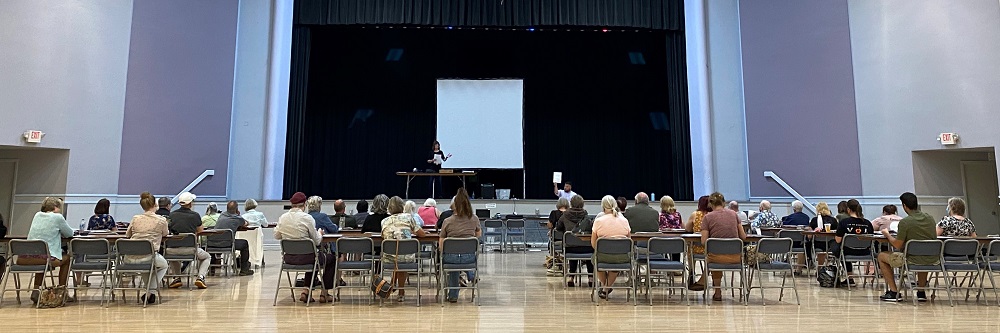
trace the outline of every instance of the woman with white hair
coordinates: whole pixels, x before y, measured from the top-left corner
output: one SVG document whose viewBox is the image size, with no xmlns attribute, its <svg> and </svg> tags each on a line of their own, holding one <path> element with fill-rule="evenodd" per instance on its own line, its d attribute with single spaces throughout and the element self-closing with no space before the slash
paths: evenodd
<svg viewBox="0 0 1000 333">
<path fill-rule="evenodd" d="M 597 249 L 597 243 L 599 238 L 630 238 L 631 230 L 628 221 L 618 209 L 617 201 L 614 197 L 607 195 L 602 198 L 602 211 L 604 214 L 596 219 L 593 226 L 591 238 L 591 244 L 594 249 Z M 608 287 L 613 285 L 617 277 L 618 273 L 614 272 L 602 272 L 598 271 L 596 273 L 600 286 L 605 287 L 598 292 L 598 296 L 603 299 L 607 299 L 609 294 L 614 289 Z M 628 254 L 603 254 L 595 252 L 591 259 L 595 265 L 602 263 L 614 264 L 629 263 L 631 259 Z"/>
<path fill-rule="evenodd" d="M 777 228 L 781 227 L 781 222 L 775 214 L 771 212 L 771 204 L 768 200 L 764 200 L 760 202 L 759 208 L 760 212 L 757 214 L 751 223 L 751 228 L 758 230 L 761 228 Z"/>
<path fill-rule="evenodd" d="M 245 211 L 242 216 L 247 222 L 249 227 L 258 227 L 252 230 L 242 231 L 237 232 L 236 238 L 247 240 L 249 247 L 249 252 L 250 256 L 249 260 L 250 264 L 258 267 L 263 266 L 263 235 L 262 228 L 269 225 L 265 215 L 261 212 L 257 211 L 258 203 L 253 199 L 248 199 L 244 202 Z"/>
<path fill-rule="evenodd" d="M 221 213 L 217 206 L 216 202 L 210 202 L 207 207 L 205 215 L 201 219 L 203 228 L 208 229 L 213 228 L 216 224 Z"/>
<path fill-rule="evenodd" d="M 948 200 L 947 205 L 947 211 L 949 215 L 943 218 L 938 223 L 936 227 L 936 232 L 938 236 L 958 237 L 977 237 L 975 226 L 972 221 L 965 216 L 966 205 L 964 200 L 960 198 L 954 197 Z"/>
<path fill-rule="evenodd" d="M 423 221 L 422 226 L 427 227 L 436 227 L 436 226 L 441 215 L 441 211 L 436 208 L 437 202 L 432 198 L 427 198 L 424 203 L 417 211 L 417 213 L 422 220 Z"/>
<path fill-rule="evenodd" d="M 410 214 L 412 215 L 414 220 L 419 224 L 417 225 L 426 226 L 425 222 L 417 212 L 416 203 L 409 200 L 404 203 L 403 209 L 403 213 Z"/>
<path fill-rule="evenodd" d="M 339 232 L 339 227 L 335 224 L 332 221 L 328 215 L 321 212 L 322 202 L 322 198 L 318 196 L 310 196 L 305 203 L 307 213 L 315 220 L 316 227 L 323 230 L 326 234 L 333 234 Z"/>
</svg>

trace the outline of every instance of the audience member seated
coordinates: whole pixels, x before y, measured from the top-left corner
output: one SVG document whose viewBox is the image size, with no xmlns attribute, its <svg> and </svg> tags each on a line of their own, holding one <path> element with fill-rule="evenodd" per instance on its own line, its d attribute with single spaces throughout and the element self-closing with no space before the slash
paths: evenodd
<svg viewBox="0 0 1000 333">
<path fill-rule="evenodd" d="M 821 232 L 825 231 L 825 225 L 830 224 L 830 231 L 836 231 L 839 226 L 836 218 L 832 217 L 832 213 L 827 203 L 825 202 L 819 202 L 816 207 L 818 216 L 810 220 L 809 227 L 816 232 Z M 811 246 L 806 245 L 807 256 L 812 257 L 813 247 L 822 252 L 817 255 L 817 260 L 821 266 L 826 263 L 826 254 L 828 241 L 828 238 L 810 238 L 806 241 L 810 243 L 817 242 Z"/>
<path fill-rule="evenodd" d="M 726 201 L 723 195 L 719 192 L 715 192 L 709 196 L 709 203 L 713 210 L 704 216 L 702 224 L 701 239 L 703 245 L 711 238 L 738 238 L 746 242 L 746 234 L 735 212 L 724 208 Z M 741 254 L 730 254 L 722 255 L 708 254 L 706 257 L 706 263 L 718 263 L 729 264 L 742 262 Z M 720 290 L 722 272 L 712 272 L 713 285 L 715 289 L 713 297 L 714 302 L 722 299 L 721 288 Z"/>
<path fill-rule="evenodd" d="M 418 210 L 415 202 L 409 200 L 404 202 L 403 212 L 408 214 L 412 214 L 413 218 L 417 223 L 423 227 L 426 226 L 424 221 L 418 213 Z M 432 226 L 436 225 L 436 223 L 431 225 Z"/>
<path fill-rule="evenodd" d="M 357 228 L 357 222 L 354 216 L 345 213 L 346 209 L 346 205 L 344 201 L 338 198 L 334 203 L 335 214 L 330 217 L 334 224 L 338 226 L 339 229 L 348 228 Z"/>
<path fill-rule="evenodd" d="M 45 265 L 48 258 L 50 267 L 59 267 L 58 280 L 58 285 L 66 286 L 70 269 L 71 259 L 68 254 L 63 253 L 62 238 L 72 237 L 74 232 L 70 227 L 61 213 L 63 202 L 61 198 L 47 197 L 43 200 L 41 211 L 36 213 L 33 218 L 26 239 L 31 240 L 40 240 L 46 243 L 49 253 L 45 255 L 26 255 L 18 256 L 17 265 Z M 40 273 L 35 275 L 33 287 L 40 288 L 44 274 Z M 33 302 L 37 303 L 39 298 L 39 292 L 33 291 L 30 297 Z"/>
<path fill-rule="evenodd" d="M 629 223 L 632 232 L 659 232 L 659 213 L 649 205 L 649 197 L 645 192 L 641 192 L 635 195 L 635 205 L 624 211 L 624 217 Z"/>
<path fill-rule="evenodd" d="M 436 229 L 440 230 L 443 226 L 443 221 L 447 218 L 452 216 L 454 212 L 454 204 L 455 198 L 453 197 L 451 201 L 451 203 L 448 210 L 442 212 L 438 219 L 436 227 Z"/>
<path fill-rule="evenodd" d="M 178 203 L 181 207 L 171 213 L 168 224 L 169 231 L 173 234 L 190 233 L 196 234 L 202 232 L 204 229 L 201 216 L 196 212 L 191 209 L 196 196 L 189 192 L 185 192 L 178 196 Z M 170 248 L 165 250 L 166 254 L 175 255 L 190 255 L 195 254 L 198 261 L 197 265 L 188 265 L 187 269 L 196 269 L 190 266 L 195 266 L 198 271 L 198 275 L 195 284 L 199 289 L 206 289 L 205 276 L 209 273 L 211 256 L 203 249 L 196 247 L 194 248 Z M 171 274 L 180 274 L 182 265 L 178 262 L 170 262 L 170 270 Z M 180 288 L 183 284 L 181 278 L 176 278 L 169 284 L 169 288 Z"/>
<path fill-rule="evenodd" d="M 167 219 L 169 223 L 169 218 L 171 213 L 172 203 L 170 197 L 162 197 L 158 199 L 158 209 L 156 210 L 156 214 L 162 216 Z"/>
<path fill-rule="evenodd" d="M 291 208 L 279 217 L 279 221 L 274 231 L 274 238 L 279 241 L 284 240 L 311 240 L 318 247 L 322 242 L 322 231 L 319 231 L 315 221 L 311 215 L 303 211 L 307 199 L 305 194 L 297 191 L 290 199 Z M 324 251 L 318 251 L 318 261 L 322 268 L 322 285 L 328 290 L 334 288 L 335 267 L 335 257 Z M 312 265 L 317 259 L 314 254 L 288 254 L 283 257 L 285 263 L 293 265 Z M 299 300 L 303 302 L 312 302 L 312 296 L 308 288 L 309 282 L 317 278 L 311 273 L 305 273 L 306 288 L 302 290 Z M 323 303 L 334 300 L 326 290 L 319 297 L 318 302 Z"/>
<path fill-rule="evenodd" d="M 258 203 L 253 199 L 247 199 L 245 202 L 245 211 L 242 215 L 243 219 L 248 223 L 248 226 L 257 227 L 265 227 L 269 225 L 266 217 L 263 213 L 256 210 Z"/>
<path fill-rule="evenodd" d="M 332 221 L 328 215 L 322 212 L 322 198 L 318 196 L 310 196 L 306 202 L 306 209 L 308 213 L 314 220 L 317 228 L 321 229 L 327 234 L 334 234 L 339 231 L 339 227 L 335 224 Z"/>
<path fill-rule="evenodd" d="M 848 201 L 847 213 L 849 217 L 839 221 L 835 239 L 836 243 L 832 252 L 834 256 L 840 256 L 842 252 L 847 255 L 871 255 L 870 250 L 850 249 L 842 249 L 841 245 L 846 234 L 873 234 L 874 230 L 870 221 L 864 218 L 861 205 L 857 200 L 852 199 Z M 853 270 L 852 263 L 846 263 L 847 279 L 840 284 L 854 286 L 856 284 L 853 278 Z"/>
<path fill-rule="evenodd" d="M 758 230 L 762 228 L 777 228 L 781 226 L 781 222 L 776 215 L 771 212 L 771 203 L 766 200 L 762 200 L 759 206 L 759 213 L 756 215 L 751 223 L 751 228 Z"/>
<path fill-rule="evenodd" d="M 628 202 L 626 198 L 622 196 L 620 196 L 616 198 L 616 203 L 618 211 L 620 214 L 625 212 L 628 208 L 628 206 L 627 208 Z M 600 213 L 604 213 L 603 211 Z"/>
<path fill-rule="evenodd" d="M 783 217 L 781 222 L 783 226 L 787 227 L 791 227 L 808 226 L 809 222 L 809 216 L 802 212 L 804 208 L 804 204 L 800 201 L 796 200 L 791 203 L 791 207 L 793 211 L 793 213 L 787 216 Z"/>
<path fill-rule="evenodd" d="M 897 206 L 889 204 L 891 205 L 885 205 L 882 209 L 882 215 L 871 221 L 875 230 L 890 229 L 893 223 L 897 223 L 903 219 L 897 215 Z"/>
<path fill-rule="evenodd" d="M 249 226 L 259 228 L 254 230 L 242 231 L 237 234 L 237 238 L 243 239 L 247 240 L 250 251 L 250 256 L 249 260 L 251 265 L 258 266 L 263 266 L 263 232 L 260 228 L 269 226 L 266 216 L 261 212 L 257 211 L 258 203 L 253 199 L 247 199 L 245 202 L 245 212 L 241 215 L 247 222 Z"/>
<path fill-rule="evenodd" d="M 240 269 L 239 275 L 244 276 L 255 274 L 251 268 L 249 262 L 250 255 L 249 252 L 249 242 L 243 239 L 233 239 L 226 235 L 212 235 L 208 237 L 208 247 L 219 248 L 227 248 L 231 246 L 239 253 L 239 259 L 236 266 Z M 227 204 L 227 211 L 221 214 L 216 225 L 215 229 L 227 229 L 232 231 L 234 236 L 240 227 L 244 227 L 248 225 L 247 221 L 242 218 L 238 209 L 238 203 L 230 200 Z"/>
<path fill-rule="evenodd" d="M 835 218 L 839 221 L 844 219 L 850 217 L 848 213 L 847 212 L 847 201 L 840 201 L 838 204 L 838 213 Z"/>
<path fill-rule="evenodd" d="M 202 225 L 205 229 L 210 229 L 214 228 L 217 222 L 220 215 L 220 211 L 216 202 L 210 202 L 207 206 L 205 215 L 201 217 Z"/>
<path fill-rule="evenodd" d="M 738 217 L 740 218 L 741 224 L 747 224 L 749 223 L 749 219 L 746 213 L 740 210 L 739 205 L 737 201 L 730 201 L 727 206 L 726 208 L 731 210 L 737 213 Z"/>
<path fill-rule="evenodd" d="M 709 196 L 703 196 L 699 198 L 697 209 L 690 216 L 684 227 L 687 232 L 692 233 L 701 233 L 703 229 L 703 218 L 707 213 L 711 212 L 711 208 L 709 205 Z M 703 274 L 698 282 L 689 282 L 689 289 L 695 291 L 700 291 L 704 290 L 705 282 L 705 277 Z M 692 254 L 704 254 L 704 245 L 700 243 L 698 244 L 692 244 L 689 248 Z M 693 274 L 691 274 L 691 280 L 693 281 Z"/>
<path fill-rule="evenodd" d="M 159 249 L 162 239 L 169 235 L 167 219 L 156 213 L 157 207 L 154 197 L 148 192 L 143 192 L 140 197 L 140 205 L 143 209 L 144 213 L 133 216 L 126 231 L 126 238 L 137 240 L 148 240 L 155 251 Z M 152 259 L 155 271 L 155 279 L 150 280 L 148 275 L 141 275 L 142 282 L 149 284 L 150 295 L 144 295 L 139 299 L 149 304 L 154 304 L 158 294 L 157 290 L 167 271 L 168 263 L 162 255 L 154 252 L 153 256 L 128 255 L 123 258 L 124 262 L 130 264 L 147 263 Z"/>
<path fill-rule="evenodd" d="M 398 196 L 394 196 L 388 200 L 387 211 L 391 215 L 382 221 L 382 236 L 384 240 L 402 240 L 425 236 L 425 232 L 414 218 L 412 213 L 403 213 L 404 200 Z M 382 253 L 383 265 L 392 265 L 396 263 L 407 262 L 414 262 L 416 259 L 415 255 L 397 255 L 386 253 Z M 391 283 L 399 288 L 403 288 L 408 278 L 408 272 L 394 272 Z M 397 301 L 402 303 L 405 299 L 405 290 L 400 289 L 398 293 Z"/>
<path fill-rule="evenodd" d="M 615 199 L 609 195 L 602 198 L 602 209 L 605 214 L 595 220 L 593 226 L 593 231 L 591 237 L 591 246 L 596 250 L 598 240 L 602 238 L 620 238 L 625 239 L 629 238 L 632 231 L 629 220 L 622 214 L 618 210 Z M 595 273 L 603 288 L 598 291 L 598 296 L 603 299 L 607 299 L 609 295 L 613 290 L 612 286 L 617 278 L 618 272 L 599 272 Z M 601 263 L 613 264 L 628 263 L 632 260 L 628 254 L 602 254 L 595 251 L 591 261 L 596 264 Z M 632 211 L 641 206 L 640 194 L 645 198 L 645 207 L 654 213 L 656 212 L 648 207 L 648 199 L 643 192 L 636 196 L 636 205 L 628 211 Z M 643 212 L 633 213 L 633 216 L 641 216 L 645 215 L 644 209 Z"/>
<path fill-rule="evenodd" d="M 912 193 L 906 192 L 901 195 L 900 199 L 904 211 L 908 216 L 902 219 L 898 226 L 898 234 L 894 237 L 888 229 L 884 228 L 880 231 L 887 239 L 890 245 L 898 250 L 903 250 L 907 241 L 912 240 L 933 240 L 937 238 L 934 217 L 919 210 L 918 198 Z M 893 269 L 902 267 L 905 260 L 917 265 L 933 265 L 939 263 L 939 258 L 935 256 L 904 256 L 903 251 L 895 252 L 884 251 L 879 253 L 878 259 L 881 272 L 888 289 L 879 299 L 890 302 L 897 302 L 901 300 Z M 927 283 L 927 273 L 917 273 L 918 287 L 924 287 Z M 926 301 L 925 291 L 917 291 L 917 301 Z"/>
<path fill-rule="evenodd" d="M 482 233 L 478 217 L 474 213 L 465 188 L 459 188 L 458 193 L 452 201 L 452 205 L 456 208 L 453 215 L 444 220 L 439 236 L 440 240 L 439 247 L 443 247 L 445 239 L 451 237 L 481 237 Z M 443 255 L 442 259 L 444 264 L 470 264 L 475 262 L 477 254 L 473 253 L 456 254 L 452 253 Z M 458 287 L 460 284 L 460 272 L 449 272 L 447 278 L 447 285 L 450 287 Z M 449 289 L 446 298 L 447 301 L 453 303 L 457 302 L 460 290 L 456 289 Z M 466 275 L 471 283 L 479 283 L 474 271 L 467 271 Z"/>
<path fill-rule="evenodd" d="M 564 233 L 568 231 L 576 233 L 590 233 L 592 230 L 592 221 L 589 216 L 588 212 L 584 209 L 584 199 L 578 195 L 574 195 L 570 200 L 570 208 L 565 211 L 557 222 L 554 230 L 558 233 Z M 592 254 L 594 249 L 590 246 L 564 246 L 565 252 L 569 253 Z M 569 261 L 569 272 L 573 273 L 577 272 L 578 261 Z M 589 272 L 594 272 L 592 261 L 583 261 Z M 570 279 L 567 285 L 571 287 L 575 286 L 574 282 Z M 594 281 L 589 281 L 591 287 Z"/>
<path fill-rule="evenodd" d="M 556 205 L 556 209 L 551 211 L 548 218 L 547 227 L 550 231 L 554 228 L 556 223 L 563 214 L 569 207 L 569 200 L 565 198 L 558 198 Z"/>
<path fill-rule="evenodd" d="M 975 226 L 971 220 L 964 216 L 966 208 L 964 199 L 953 197 L 948 200 L 947 207 L 947 211 L 949 215 L 940 220 L 937 224 L 936 229 L 937 236 L 960 237 L 977 237 Z"/>
<path fill-rule="evenodd" d="M 677 211 L 675 203 L 671 196 L 662 196 L 660 202 L 660 206 L 661 210 L 658 219 L 658 226 L 660 230 L 673 229 L 683 229 L 683 220 L 679 212 Z"/>
<path fill-rule="evenodd" d="M 422 226 L 425 227 L 432 227 L 436 228 L 441 212 L 436 208 L 437 204 L 436 200 L 432 198 L 427 198 L 424 203 L 417 211 L 417 213 L 422 220 L 423 221 Z"/>
<path fill-rule="evenodd" d="M 88 230 L 106 230 L 117 231 L 117 224 L 113 217 L 109 214 L 110 202 L 108 199 L 102 199 L 97 202 L 94 210 L 94 214 L 90 218 L 87 227 Z"/>
<path fill-rule="evenodd" d="M 354 215 L 354 219 L 357 225 L 352 227 L 358 228 L 362 228 L 363 224 L 366 220 L 369 214 L 369 203 L 365 200 L 360 200 L 356 206 L 357 213 Z"/>
<path fill-rule="evenodd" d="M 366 218 L 363 224 L 362 231 L 365 232 L 373 232 L 380 233 L 382 229 L 382 221 L 390 216 L 387 212 L 387 207 L 389 198 L 384 194 L 378 194 L 373 200 L 370 209 L 370 213 Z M 376 245 L 377 248 L 380 245 Z"/>
</svg>

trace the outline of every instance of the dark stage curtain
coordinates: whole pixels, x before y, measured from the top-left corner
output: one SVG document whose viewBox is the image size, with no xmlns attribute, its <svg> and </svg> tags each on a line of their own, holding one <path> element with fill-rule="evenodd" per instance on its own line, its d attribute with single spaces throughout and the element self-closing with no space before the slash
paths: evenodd
<svg viewBox="0 0 1000 333">
<path fill-rule="evenodd" d="M 684 20 L 683 0 L 296 0 L 294 24 L 313 25 L 361 25 L 388 24 L 434 26 L 479 26 L 502 27 L 556 26 L 578 26 L 623 27 L 662 30 L 683 30 Z"/>
</svg>

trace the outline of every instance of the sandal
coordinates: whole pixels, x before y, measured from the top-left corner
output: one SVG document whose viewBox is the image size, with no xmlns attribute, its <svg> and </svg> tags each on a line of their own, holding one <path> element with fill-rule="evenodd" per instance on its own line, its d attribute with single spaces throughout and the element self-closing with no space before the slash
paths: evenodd
<svg viewBox="0 0 1000 333">
<path fill-rule="evenodd" d="M 696 283 L 691 283 L 688 285 L 688 289 L 692 291 L 703 291 L 705 287 L 704 285 Z"/>
<path fill-rule="evenodd" d="M 299 301 L 305 303 L 311 303 L 317 301 L 311 297 L 312 296 L 307 293 L 303 292 L 300 296 Z"/>
<path fill-rule="evenodd" d="M 721 293 L 719 294 L 714 294 L 712 298 L 713 301 L 721 301 L 722 299 L 722 297 Z"/>
<path fill-rule="evenodd" d="M 328 294 L 323 294 L 325 295 L 320 295 L 317 301 L 320 303 L 322 303 L 333 302 L 333 298 L 332 296 Z"/>
</svg>

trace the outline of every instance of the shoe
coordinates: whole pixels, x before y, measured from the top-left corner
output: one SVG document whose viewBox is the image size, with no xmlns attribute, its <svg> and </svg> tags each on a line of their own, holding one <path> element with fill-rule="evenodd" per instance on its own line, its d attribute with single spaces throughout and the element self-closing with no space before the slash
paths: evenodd
<svg viewBox="0 0 1000 333">
<path fill-rule="evenodd" d="M 146 304 L 155 304 L 157 298 L 156 294 L 149 294 L 147 299 L 147 294 L 143 294 L 140 301 Z"/>
<path fill-rule="evenodd" d="M 925 291 L 917 291 L 916 296 L 918 302 L 926 302 L 928 301 Z"/>
<path fill-rule="evenodd" d="M 838 286 L 850 286 L 852 287 L 857 286 L 857 285 L 853 278 L 852 278 L 850 279 L 849 279 L 838 282 Z"/>
<path fill-rule="evenodd" d="M 594 284 L 594 282 L 592 281 L 588 281 L 588 287 L 593 288 Z"/>
<path fill-rule="evenodd" d="M 207 287 L 207 285 L 204 280 L 204 277 L 199 277 L 195 282 L 195 286 L 199 289 L 206 289 Z"/>
<path fill-rule="evenodd" d="M 886 293 L 879 298 L 883 301 L 890 302 L 897 302 L 901 300 L 898 292 L 890 291 L 886 291 Z"/>
<path fill-rule="evenodd" d="M 467 287 L 469 284 L 469 280 L 465 277 L 463 276 L 460 280 L 459 284 L 460 284 L 461 287 Z"/>
<path fill-rule="evenodd" d="M 305 287 L 305 283 L 304 279 L 300 278 L 301 279 L 296 279 L 294 286 L 298 288 L 303 288 Z"/>
<path fill-rule="evenodd" d="M 712 300 L 715 301 L 721 301 L 722 299 L 722 295 L 719 293 L 715 294 L 713 294 Z"/>
<path fill-rule="evenodd" d="M 457 303 L 458 300 L 456 299 L 450 298 L 446 298 L 447 302 L 452 303 Z"/>
<path fill-rule="evenodd" d="M 691 283 L 688 285 L 688 289 L 692 291 L 703 291 L 705 287 L 704 285 L 696 283 Z"/>
<path fill-rule="evenodd" d="M 401 290 L 399 294 L 397 297 L 397 302 L 404 302 L 405 300 L 405 295 Z"/>
<path fill-rule="evenodd" d="M 605 290 L 602 290 L 598 291 L 598 297 L 601 299 L 607 299 L 607 292 L 603 291 Z"/>
<path fill-rule="evenodd" d="M 36 304 L 38 303 L 40 293 L 37 291 L 32 291 L 30 298 L 33 303 Z"/>
<path fill-rule="evenodd" d="M 170 288 L 179 288 L 182 286 L 183 286 L 182 280 L 180 278 L 176 278 L 167 286 Z"/>
<path fill-rule="evenodd" d="M 568 281 L 567 284 L 568 287 L 575 287 L 575 285 L 574 281 Z"/>
<path fill-rule="evenodd" d="M 339 286 L 346 286 L 347 284 L 345 280 L 341 279 L 337 282 L 338 287 Z"/>
<path fill-rule="evenodd" d="M 242 270 L 237 274 L 240 276 L 249 276 L 254 274 L 255 273 L 253 270 L 249 270 L 249 269 L 247 270 Z"/>
</svg>

